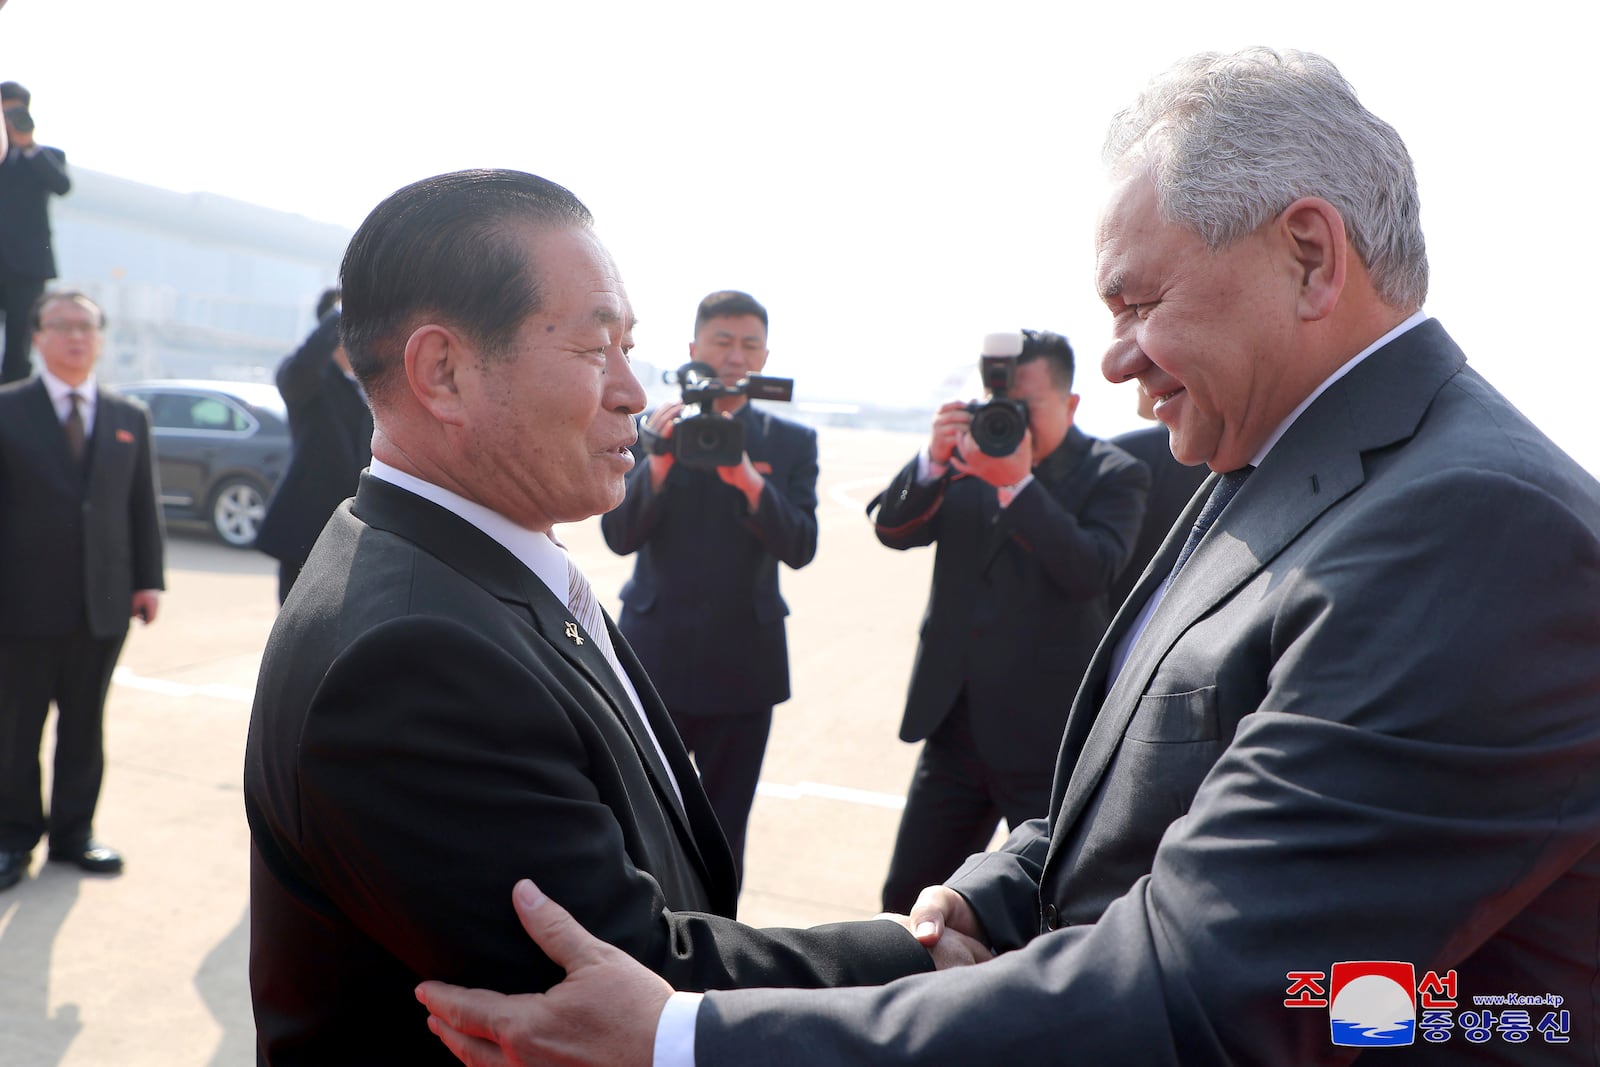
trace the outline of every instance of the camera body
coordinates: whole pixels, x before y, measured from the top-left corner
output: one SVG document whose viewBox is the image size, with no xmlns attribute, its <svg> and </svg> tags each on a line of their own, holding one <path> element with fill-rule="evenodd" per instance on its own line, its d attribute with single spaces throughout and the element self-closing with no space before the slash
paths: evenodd
<svg viewBox="0 0 1600 1067">
<path fill-rule="evenodd" d="M 1010 397 L 1024 340 L 1021 332 L 987 334 L 979 364 L 983 387 L 989 398 L 986 402 L 969 402 L 966 407 L 972 417 L 970 433 L 981 451 L 993 457 L 1009 456 L 1019 447 L 1028 429 L 1028 408 L 1024 401 Z"/>
<path fill-rule="evenodd" d="M 649 453 L 653 455 L 672 455 L 676 461 L 691 467 L 710 468 L 733 466 L 740 463 L 745 451 L 745 428 L 741 422 L 723 417 L 714 411 L 714 402 L 722 397 L 739 396 L 767 400 L 788 401 L 792 400 L 793 380 L 752 374 L 732 385 L 721 382 L 713 366 L 696 360 L 663 375 L 663 380 L 678 384 L 684 407 L 698 406 L 698 413 L 676 419 L 671 437 L 650 434 Z"/>
</svg>

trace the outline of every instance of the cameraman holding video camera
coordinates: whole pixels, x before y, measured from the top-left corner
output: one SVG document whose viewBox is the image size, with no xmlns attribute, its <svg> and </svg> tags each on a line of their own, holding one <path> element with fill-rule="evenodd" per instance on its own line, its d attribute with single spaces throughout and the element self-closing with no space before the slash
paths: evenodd
<svg viewBox="0 0 1600 1067">
<path fill-rule="evenodd" d="M 667 403 L 643 417 L 623 503 L 600 520 L 606 543 L 618 554 L 638 553 L 633 575 L 622 588 L 619 626 L 655 685 L 696 765 L 742 876 L 745 830 L 772 721 L 772 707 L 790 697 L 784 602 L 779 592 L 777 563 L 799 569 L 815 557 L 818 455 L 815 431 L 750 405 L 748 395 L 765 395 L 756 384 L 768 358 L 766 309 L 747 293 L 720 290 L 699 303 L 690 355 L 706 378 L 692 389 L 689 375 L 679 372 L 686 398 L 706 397 L 700 414 L 686 418 L 683 401 Z"/>
<path fill-rule="evenodd" d="M 929 443 L 870 505 L 879 541 L 897 550 L 938 543 L 929 600 L 899 736 L 908 743 L 927 739 L 914 773 L 883 892 L 884 910 L 908 914 L 922 887 L 941 884 L 969 855 L 983 851 L 1002 816 L 1010 827 L 1047 813 L 1058 744 L 1082 674 L 1110 619 L 1107 590 L 1127 563 L 1140 528 L 1150 481 L 1149 468 L 1123 451 L 1074 428 L 1073 352 L 1065 337 L 1049 331 L 990 335 L 981 364 L 990 399 L 984 404 L 946 402 L 935 415 Z"/>
</svg>

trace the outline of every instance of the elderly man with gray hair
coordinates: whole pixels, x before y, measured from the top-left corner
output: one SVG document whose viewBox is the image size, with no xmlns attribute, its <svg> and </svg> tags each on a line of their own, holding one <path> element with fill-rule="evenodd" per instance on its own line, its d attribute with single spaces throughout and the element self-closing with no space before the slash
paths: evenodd
<svg viewBox="0 0 1600 1067">
<path fill-rule="evenodd" d="M 524 927 L 568 975 L 549 995 L 519 1002 L 425 984 L 434 1030 L 469 1064 L 502 1062 L 485 1023 L 517 1054 L 616 1064 L 659 1064 L 1344 1064 L 1369 1046 L 1410 1044 L 1406 1064 L 1595 1063 L 1600 947 L 1600 486 L 1471 369 L 1442 326 L 1422 311 L 1428 276 L 1412 162 L 1396 131 L 1366 110 L 1333 65 L 1319 56 L 1258 50 L 1185 60 L 1115 119 L 1105 150 L 1113 189 L 1097 230 L 1097 283 L 1115 324 L 1102 372 L 1149 392 L 1177 459 L 1215 471 L 1147 569 L 1095 655 L 1066 727 L 1049 818 L 1021 825 L 1000 851 L 973 858 L 944 885 L 925 890 L 911 916 L 925 942 L 958 931 L 995 948 L 994 961 L 868 989 L 677 994 L 589 937 L 527 882 L 514 893 Z"/>
</svg>

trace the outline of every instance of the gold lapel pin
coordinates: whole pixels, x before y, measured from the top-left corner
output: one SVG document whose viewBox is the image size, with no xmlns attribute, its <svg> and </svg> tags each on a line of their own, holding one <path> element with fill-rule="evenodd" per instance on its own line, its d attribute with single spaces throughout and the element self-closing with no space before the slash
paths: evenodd
<svg viewBox="0 0 1600 1067">
<path fill-rule="evenodd" d="M 576 622 L 572 621 L 565 622 L 565 636 L 574 641 L 576 645 L 580 646 L 584 644 L 584 638 L 580 636 Z"/>
</svg>

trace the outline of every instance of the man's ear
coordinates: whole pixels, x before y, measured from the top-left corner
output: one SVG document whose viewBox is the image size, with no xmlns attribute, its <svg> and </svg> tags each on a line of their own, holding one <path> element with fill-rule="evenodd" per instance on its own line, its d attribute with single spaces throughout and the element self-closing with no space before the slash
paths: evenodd
<svg viewBox="0 0 1600 1067">
<path fill-rule="evenodd" d="M 1337 304 L 1344 287 L 1351 253 L 1342 217 L 1332 203 L 1317 197 L 1304 197 L 1290 204 L 1279 217 L 1282 231 L 1290 242 L 1300 273 L 1298 311 L 1303 321 L 1318 321 L 1330 315 Z"/>
<path fill-rule="evenodd" d="M 470 351 L 456 332 L 444 326 L 430 323 L 416 328 L 407 340 L 404 355 L 406 377 L 410 390 L 421 406 L 440 422 L 459 425 L 464 419 L 460 378 L 477 359 L 476 353 Z"/>
</svg>

